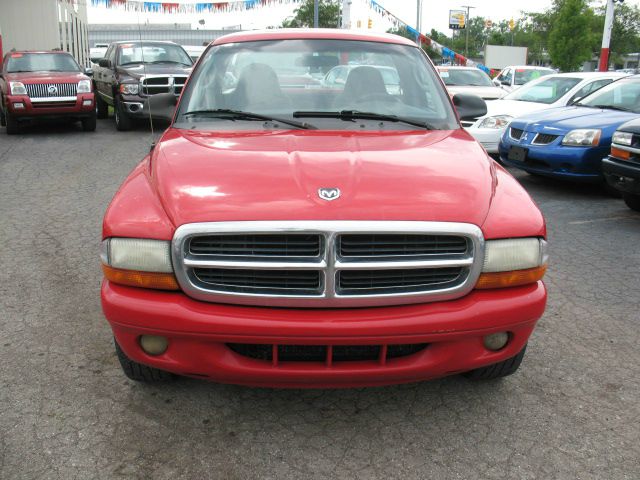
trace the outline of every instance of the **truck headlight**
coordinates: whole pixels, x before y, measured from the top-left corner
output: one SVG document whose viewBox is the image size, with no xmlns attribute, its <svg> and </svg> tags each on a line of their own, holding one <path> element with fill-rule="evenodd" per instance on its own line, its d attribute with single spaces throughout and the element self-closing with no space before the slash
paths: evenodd
<svg viewBox="0 0 640 480">
<path fill-rule="evenodd" d="M 124 83 L 120 85 L 119 90 L 121 94 L 132 95 L 137 95 L 139 91 L 139 85 L 136 83 Z"/>
<path fill-rule="evenodd" d="M 499 129 L 506 128 L 507 126 L 514 117 L 507 115 L 498 115 L 484 118 L 479 124 L 477 128 Z"/>
<path fill-rule="evenodd" d="M 597 129 L 577 129 L 571 131 L 566 134 L 562 141 L 562 145 L 567 146 L 598 146 L 601 135 L 601 130 Z"/>
<path fill-rule="evenodd" d="M 171 259 L 171 245 L 169 241 L 164 241 L 147 239 L 121 238 L 114 237 L 104 240 L 101 247 L 101 257 L 104 275 L 111 282 L 124 285 L 146 288 L 169 290 L 175 290 L 179 289 L 173 270 Z"/>
<path fill-rule="evenodd" d="M 9 82 L 10 87 L 11 95 L 27 95 L 27 93 L 25 85 L 21 82 Z"/>
<path fill-rule="evenodd" d="M 78 83 L 77 89 L 77 93 L 90 93 L 91 91 L 91 81 L 87 79 L 85 80 L 80 80 Z"/>
<path fill-rule="evenodd" d="M 476 285 L 480 289 L 500 288 L 516 286 L 534 283 L 541 279 L 545 274 L 548 260 L 547 242 L 540 238 L 517 238 L 513 239 L 487 240 L 485 244 L 485 257 L 482 272 Z"/>
<path fill-rule="evenodd" d="M 616 144 L 627 146 L 631 146 L 632 144 L 633 138 L 633 134 L 628 132 L 624 132 L 616 131 L 613 136 L 612 142 Z"/>
</svg>

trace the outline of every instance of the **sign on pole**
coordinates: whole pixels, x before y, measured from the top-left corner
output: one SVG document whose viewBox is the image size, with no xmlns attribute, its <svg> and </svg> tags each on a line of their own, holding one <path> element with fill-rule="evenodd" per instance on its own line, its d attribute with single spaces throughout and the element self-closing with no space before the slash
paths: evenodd
<svg viewBox="0 0 640 480">
<path fill-rule="evenodd" d="M 449 15 L 449 28 L 453 30 L 461 30 L 466 28 L 466 10 L 450 10 Z"/>
</svg>

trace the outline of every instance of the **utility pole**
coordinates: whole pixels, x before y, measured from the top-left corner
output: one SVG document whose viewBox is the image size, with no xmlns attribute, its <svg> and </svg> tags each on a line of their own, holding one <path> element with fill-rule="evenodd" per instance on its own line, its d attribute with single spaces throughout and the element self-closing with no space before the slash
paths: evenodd
<svg viewBox="0 0 640 480">
<path fill-rule="evenodd" d="M 314 28 L 319 28 L 319 0 L 314 0 Z"/>
<path fill-rule="evenodd" d="M 614 6 L 615 0 L 607 0 L 606 9 L 605 20 L 601 52 L 598 70 L 602 72 L 608 71 L 609 55 L 609 51 L 614 15 Z"/>
<path fill-rule="evenodd" d="M 468 58 L 468 52 L 469 36 L 470 24 L 469 20 L 470 14 L 470 9 L 475 8 L 477 8 L 474 6 L 465 5 L 460 7 L 465 8 L 466 8 L 467 12 L 465 20 L 465 28 L 466 32 L 465 33 L 466 37 L 465 42 L 465 57 Z"/>
<path fill-rule="evenodd" d="M 420 38 L 419 34 L 421 33 L 422 27 L 422 8 L 423 0 L 417 0 L 417 11 L 416 26 L 416 30 L 418 33 L 415 40 L 418 45 L 420 45 Z"/>
</svg>

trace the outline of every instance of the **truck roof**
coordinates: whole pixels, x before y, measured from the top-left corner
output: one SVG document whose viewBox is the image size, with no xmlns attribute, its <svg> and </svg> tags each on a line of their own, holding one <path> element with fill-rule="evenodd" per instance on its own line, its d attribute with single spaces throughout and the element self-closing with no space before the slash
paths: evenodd
<svg viewBox="0 0 640 480">
<path fill-rule="evenodd" d="M 278 29 L 238 32 L 220 37 L 212 42 L 213 45 L 228 44 L 228 43 L 258 41 L 286 39 L 331 39 L 340 40 L 363 41 L 398 44 L 412 46 L 416 46 L 415 43 L 403 37 L 396 35 L 384 33 L 374 33 L 337 29 L 323 29 L 295 28 L 293 29 Z"/>
</svg>

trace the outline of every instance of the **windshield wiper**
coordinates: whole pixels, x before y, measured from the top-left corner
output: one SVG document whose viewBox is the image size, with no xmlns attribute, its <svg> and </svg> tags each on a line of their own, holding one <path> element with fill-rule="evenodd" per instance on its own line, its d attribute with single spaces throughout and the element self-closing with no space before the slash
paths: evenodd
<svg viewBox="0 0 640 480">
<path fill-rule="evenodd" d="M 139 61 L 129 61 L 131 62 L 122 63 L 117 66 L 124 66 L 128 65 L 141 64 L 145 62 Z"/>
<path fill-rule="evenodd" d="M 624 107 L 609 105 L 594 105 L 591 107 L 596 108 L 605 109 L 609 109 L 626 112 L 633 112 L 633 110 Z M 580 105 L 583 106 L 587 106 L 585 105 Z"/>
<path fill-rule="evenodd" d="M 429 124 L 408 118 L 394 115 L 360 111 L 356 110 L 344 110 L 340 111 L 299 111 L 293 112 L 293 117 L 296 118 L 312 117 L 323 118 L 336 118 L 348 121 L 358 119 L 379 120 L 393 122 L 400 122 L 415 126 L 429 130 L 434 130 L 435 128 Z"/>
<path fill-rule="evenodd" d="M 303 129 L 318 129 L 314 126 L 305 122 L 298 122 L 293 120 L 289 120 L 271 116 L 231 109 L 205 109 L 203 110 L 195 110 L 184 113 L 185 116 L 189 115 L 194 116 L 204 116 L 218 118 L 225 118 L 233 120 L 261 120 L 277 122 Z"/>
<path fill-rule="evenodd" d="M 187 64 L 183 62 L 174 61 L 170 60 L 156 60 L 158 61 L 149 62 L 147 63 L 154 64 L 158 64 L 167 63 L 178 64 L 188 66 L 192 66 L 191 64 Z"/>
</svg>

